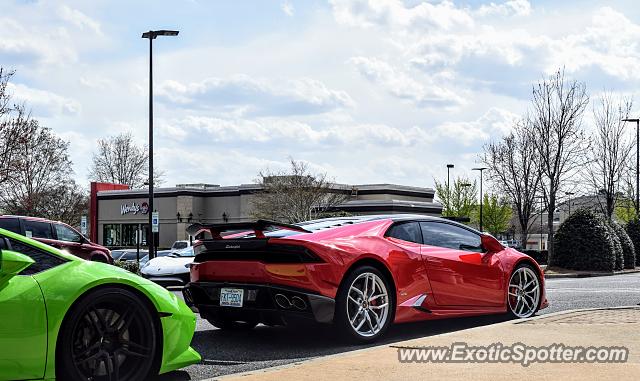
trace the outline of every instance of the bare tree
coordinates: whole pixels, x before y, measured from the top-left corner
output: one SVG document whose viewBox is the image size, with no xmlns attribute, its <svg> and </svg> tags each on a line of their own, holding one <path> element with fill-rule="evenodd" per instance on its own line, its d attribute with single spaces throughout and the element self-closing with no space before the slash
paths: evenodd
<svg viewBox="0 0 640 381">
<path fill-rule="evenodd" d="M 523 243 L 527 242 L 528 236 L 534 220 L 536 202 L 535 198 L 539 190 L 541 178 L 540 162 L 535 145 L 536 140 L 530 118 L 526 117 L 519 121 L 511 133 L 500 141 L 487 144 L 484 148 L 483 162 L 490 168 L 488 172 L 494 186 L 511 200 L 513 208 L 516 213 L 521 235 L 520 239 Z"/>
<path fill-rule="evenodd" d="M 88 214 L 89 198 L 87 192 L 78 185 L 72 179 L 68 179 L 68 181 L 30 196 L 30 203 L 13 202 L 7 205 L 5 211 L 7 214 L 36 216 L 56 221 L 61 221 L 73 226 L 78 227 L 82 216 Z"/>
<path fill-rule="evenodd" d="M 41 127 L 37 121 L 27 116 L 21 119 L 14 119 L 13 125 L 22 130 L 21 136 L 16 145 L 15 167 L 0 190 L 0 201 L 4 210 L 10 212 L 20 211 L 19 214 L 34 215 L 40 215 L 43 195 L 51 192 L 62 184 L 69 183 L 72 172 L 71 163 L 68 156 L 68 149 L 69 143 L 56 136 L 49 128 Z"/>
<path fill-rule="evenodd" d="M 336 189 L 335 185 L 327 179 L 326 173 L 315 174 L 310 171 L 307 163 L 290 159 L 291 168 L 287 171 L 273 172 L 267 169 L 260 172 L 257 182 L 263 187 L 263 192 L 255 195 L 252 205 L 252 215 L 256 218 L 262 218 L 291 223 L 305 221 L 317 218 L 327 212 L 337 208 L 349 198 L 346 189 Z"/>
<path fill-rule="evenodd" d="M 92 164 L 89 170 L 89 176 L 92 180 L 100 182 L 105 182 L 129 185 L 132 188 L 142 188 L 148 180 L 148 167 L 149 155 L 147 147 L 137 145 L 131 133 L 123 133 L 118 135 L 98 140 L 98 151 L 94 153 L 93 157 Z M 154 184 L 157 185 L 162 182 L 162 174 L 159 170 L 154 170 Z"/>
<path fill-rule="evenodd" d="M 632 100 L 625 98 L 614 100 L 611 94 L 605 92 L 593 107 L 593 115 L 596 129 L 593 139 L 592 162 L 586 168 L 586 174 L 595 194 L 598 194 L 597 200 L 602 213 L 610 219 L 614 213 L 616 204 L 621 195 L 621 181 L 628 169 L 627 161 L 630 159 L 633 142 L 628 133 L 622 120 L 628 117 L 632 107 Z"/>
<path fill-rule="evenodd" d="M 546 203 L 547 215 L 549 264 L 553 264 L 553 254 L 554 240 L 553 221 L 559 193 L 562 188 L 575 173 L 579 171 L 587 161 L 588 145 L 583 131 L 581 127 L 582 117 L 589 100 L 584 83 L 566 79 L 563 70 L 559 70 L 552 76 L 534 86 L 533 93 L 532 127 L 536 137 L 535 148 L 540 159 L 540 169 L 542 173 L 542 194 Z"/>
<path fill-rule="evenodd" d="M 450 190 L 447 186 L 446 182 L 441 183 L 435 180 L 436 192 L 443 205 L 443 216 L 448 217 L 467 217 L 471 218 L 477 205 L 477 197 L 478 191 L 476 181 L 471 182 L 468 178 L 458 177 L 452 182 Z"/>
<path fill-rule="evenodd" d="M 14 110 L 11 103 L 11 95 L 7 91 L 7 87 L 10 79 L 15 72 L 3 70 L 0 66 L 0 185 L 6 182 L 15 164 L 14 160 L 15 152 L 15 141 L 18 135 L 15 130 L 16 125 L 12 115 Z"/>
</svg>

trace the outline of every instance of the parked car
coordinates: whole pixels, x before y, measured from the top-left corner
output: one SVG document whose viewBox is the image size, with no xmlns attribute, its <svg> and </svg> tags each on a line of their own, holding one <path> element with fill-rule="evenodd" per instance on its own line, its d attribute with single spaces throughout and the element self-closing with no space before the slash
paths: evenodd
<svg viewBox="0 0 640 381">
<path fill-rule="evenodd" d="M 291 225 L 261 220 L 249 223 L 195 224 L 186 229 L 192 236 L 208 231 L 214 238 L 197 241 L 194 246 L 196 257 L 191 266 L 191 282 L 182 290 L 188 305 L 197 307 L 201 317 L 220 328 L 251 328 L 258 324 L 281 325 L 303 320 L 334 324 L 347 337 L 360 342 L 371 342 L 382 336 L 391 324 L 443 318 L 507 313 L 514 318 L 527 318 L 548 305 L 545 295 L 543 272 L 533 259 L 515 250 L 504 247 L 493 237 L 461 224 L 445 219 L 420 215 L 380 215 L 322 219 Z M 221 232 L 240 229 L 246 232 L 222 237 Z"/>
<path fill-rule="evenodd" d="M 173 243 L 170 249 L 170 251 L 177 251 L 185 249 L 192 246 L 190 241 L 186 240 L 178 240 Z"/>
<path fill-rule="evenodd" d="M 136 262 L 138 258 L 138 254 L 136 249 L 119 249 L 117 250 L 112 250 L 111 252 L 112 258 L 116 261 Z M 148 252 L 145 250 L 140 250 L 139 256 L 141 264 L 146 256 L 148 259 Z"/>
<path fill-rule="evenodd" d="M 196 318 L 191 310 L 179 298 L 155 284 L 122 269 L 101 263 L 87 261 L 19 234 L 0 229 L 0 321 L 2 325 L 0 332 L 0 378 L 10 380 L 56 379 L 61 380 L 148 380 L 160 373 L 165 373 L 201 361 L 201 357 L 190 345 L 195 330 Z"/>
<path fill-rule="evenodd" d="M 148 261 L 141 269 L 142 276 L 154 282 L 166 287 L 171 286 L 183 286 L 189 282 L 190 275 L 188 265 L 192 263 L 195 256 L 191 246 L 181 250 L 173 252 L 166 256 L 159 256 Z"/>
<path fill-rule="evenodd" d="M 113 264 L 113 259 L 109 250 L 102 246 L 92 242 L 72 227 L 62 222 L 51 221 L 41 218 L 5 215 L 0 217 L 0 228 L 34 239 L 45 244 L 70 253 L 81 258 L 88 260 Z"/>
</svg>

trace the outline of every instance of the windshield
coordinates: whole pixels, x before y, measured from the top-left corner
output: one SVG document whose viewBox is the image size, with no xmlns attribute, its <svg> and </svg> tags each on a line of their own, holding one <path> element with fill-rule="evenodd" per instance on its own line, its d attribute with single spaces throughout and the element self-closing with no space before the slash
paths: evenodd
<svg viewBox="0 0 640 381">
<path fill-rule="evenodd" d="M 193 247 L 188 247 L 188 248 L 181 250 L 176 251 L 171 254 L 170 256 L 175 257 L 193 257 L 195 256 L 194 252 Z"/>
<path fill-rule="evenodd" d="M 182 241 L 178 241 L 173 244 L 172 249 L 179 250 L 184 249 L 188 247 L 188 242 Z"/>
</svg>

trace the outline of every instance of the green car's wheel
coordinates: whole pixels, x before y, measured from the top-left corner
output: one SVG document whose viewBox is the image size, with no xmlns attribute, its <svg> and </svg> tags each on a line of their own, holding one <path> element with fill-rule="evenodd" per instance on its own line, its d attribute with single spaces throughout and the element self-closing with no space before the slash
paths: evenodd
<svg viewBox="0 0 640 381">
<path fill-rule="evenodd" d="M 157 334 L 156 323 L 144 302 L 133 292 L 119 288 L 102 288 L 88 294 L 76 303 L 63 322 L 57 348 L 58 378 L 64 380 L 143 380 L 158 373 L 157 348 L 161 348 Z"/>
</svg>

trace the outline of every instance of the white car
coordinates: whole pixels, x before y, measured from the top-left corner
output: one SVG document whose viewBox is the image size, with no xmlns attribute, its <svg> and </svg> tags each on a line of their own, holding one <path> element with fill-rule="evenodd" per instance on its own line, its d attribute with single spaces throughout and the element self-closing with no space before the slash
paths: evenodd
<svg viewBox="0 0 640 381">
<path fill-rule="evenodd" d="M 176 251 L 166 256 L 153 258 L 146 263 L 141 269 L 142 276 L 154 282 L 166 287 L 171 286 L 185 286 L 190 280 L 190 271 L 189 266 L 193 261 L 195 257 L 192 245 L 191 246 L 185 249 Z"/>
<path fill-rule="evenodd" d="M 174 242 L 170 249 L 171 252 L 175 252 L 181 250 L 186 249 L 192 246 L 191 242 L 187 240 L 179 240 Z"/>
</svg>

